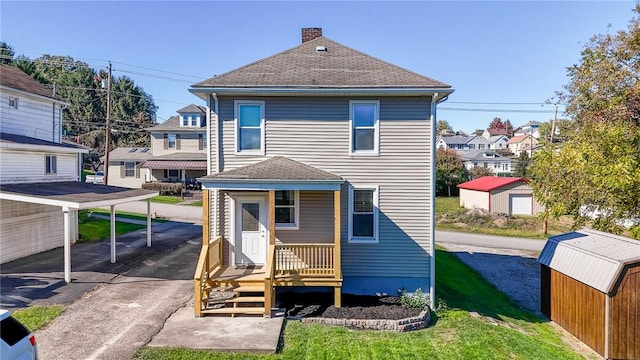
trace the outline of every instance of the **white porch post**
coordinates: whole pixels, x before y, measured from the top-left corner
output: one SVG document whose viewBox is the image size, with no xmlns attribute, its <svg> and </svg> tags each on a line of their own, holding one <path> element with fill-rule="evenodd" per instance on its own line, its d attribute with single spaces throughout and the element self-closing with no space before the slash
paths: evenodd
<svg viewBox="0 0 640 360">
<path fill-rule="evenodd" d="M 183 184 L 186 184 L 186 170 L 182 169 L 181 172 L 181 180 Z"/>
<path fill-rule="evenodd" d="M 151 247 L 151 203 L 150 199 L 151 198 L 147 199 L 147 247 Z"/>
<path fill-rule="evenodd" d="M 115 221 L 116 223 L 115 214 L 115 205 L 111 205 L 110 208 L 110 234 L 111 256 L 111 263 L 115 263 L 116 261 L 116 238 Z"/>
<path fill-rule="evenodd" d="M 63 219 L 64 253 L 64 278 L 66 283 L 71 283 L 71 247 L 70 230 L 69 207 L 62 207 L 63 215 Z"/>
</svg>

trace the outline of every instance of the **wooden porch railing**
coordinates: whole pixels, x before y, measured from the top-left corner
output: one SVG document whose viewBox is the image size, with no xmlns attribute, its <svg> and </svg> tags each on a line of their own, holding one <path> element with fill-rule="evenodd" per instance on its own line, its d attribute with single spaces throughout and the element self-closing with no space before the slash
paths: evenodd
<svg viewBox="0 0 640 360">
<path fill-rule="evenodd" d="M 281 275 L 291 275 L 293 274 L 305 277 L 312 277 L 316 276 L 323 277 L 335 277 L 334 244 L 282 244 L 280 245 L 275 245 L 275 250 L 274 259 L 275 263 L 274 270 L 276 276 Z"/>
<path fill-rule="evenodd" d="M 212 276 L 222 265 L 222 237 L 218 236 L 207 244 L 203 244 L 199 258 L 194 276 L 194 310 L 195 316 L 201 316 L 201 311 L 205 309 L 210 289 L 213 287 Z"/>
</svg>

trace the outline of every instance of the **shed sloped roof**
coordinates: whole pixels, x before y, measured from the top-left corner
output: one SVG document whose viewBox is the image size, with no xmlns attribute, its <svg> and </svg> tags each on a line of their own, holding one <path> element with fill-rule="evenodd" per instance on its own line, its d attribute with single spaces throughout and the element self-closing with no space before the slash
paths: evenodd
<svg viewBox="0 0 640 360">
<path fill-rule="evenodd" d="M 484 191 L 490 191 L 501 187 L 507 185 L 522 181 L 522 182 L 526 182 L 527 180 L 523 178 L 515 177 L 501 177 L 486 176 L 476 179 L 457 185 L 458 188 L 462 189 Z"/>
<path fill-rule="evenodd" d="M 549 238 L 539 257 L 539 262 L 553 269 L 600 291 L 606 293 L 610 293 L 615 290 L 617 280 L 624 266 L 631 263 L 640 262 L 640 242 L 620 236 L 588 229 L 583 229 L 578 231 L 562 234 Z"/>
<path fill-rule="evenodd" d="M 428 88 L 451 88 L 448 84 L 429 78 L 350 48 L 323 36 L 314 39 L 285 51 L 195 84 L 191 88 L 214 87 L 292 87 L 315 88 L 388 88 L 405 87 Z M 322 46 L 326 48 L 326 52 L 316 52 L 316 46 Z"/>
</svg>

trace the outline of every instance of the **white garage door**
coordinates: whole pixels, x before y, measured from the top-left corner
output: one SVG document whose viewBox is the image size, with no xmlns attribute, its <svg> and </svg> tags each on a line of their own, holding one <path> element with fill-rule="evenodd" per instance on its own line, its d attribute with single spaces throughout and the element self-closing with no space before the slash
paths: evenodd
<svg viewBox="0 0 640 360">
<path fill-rule="evenodd" d="M 510 209 L 511 215 L 532 215 L 532 195 L 510 195 Z"/>
</svg>

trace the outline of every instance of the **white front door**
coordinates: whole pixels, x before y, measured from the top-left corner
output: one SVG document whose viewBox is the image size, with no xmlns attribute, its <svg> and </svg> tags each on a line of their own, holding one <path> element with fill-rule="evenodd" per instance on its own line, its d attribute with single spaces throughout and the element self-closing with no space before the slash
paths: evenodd
<svg viewBox="0 0 640 360">
<path fill-rule="evenodd" d="M 268 242 L 267 231 L 267 198 L 263 196 L 244 196 L 242 197 L 237 197 L 235 203 L 235 225 L 236 229 L 235 244 L 235 263 L 244 265 L 263 264 L 266 262 L 267 242 Z"/>
</svg>

